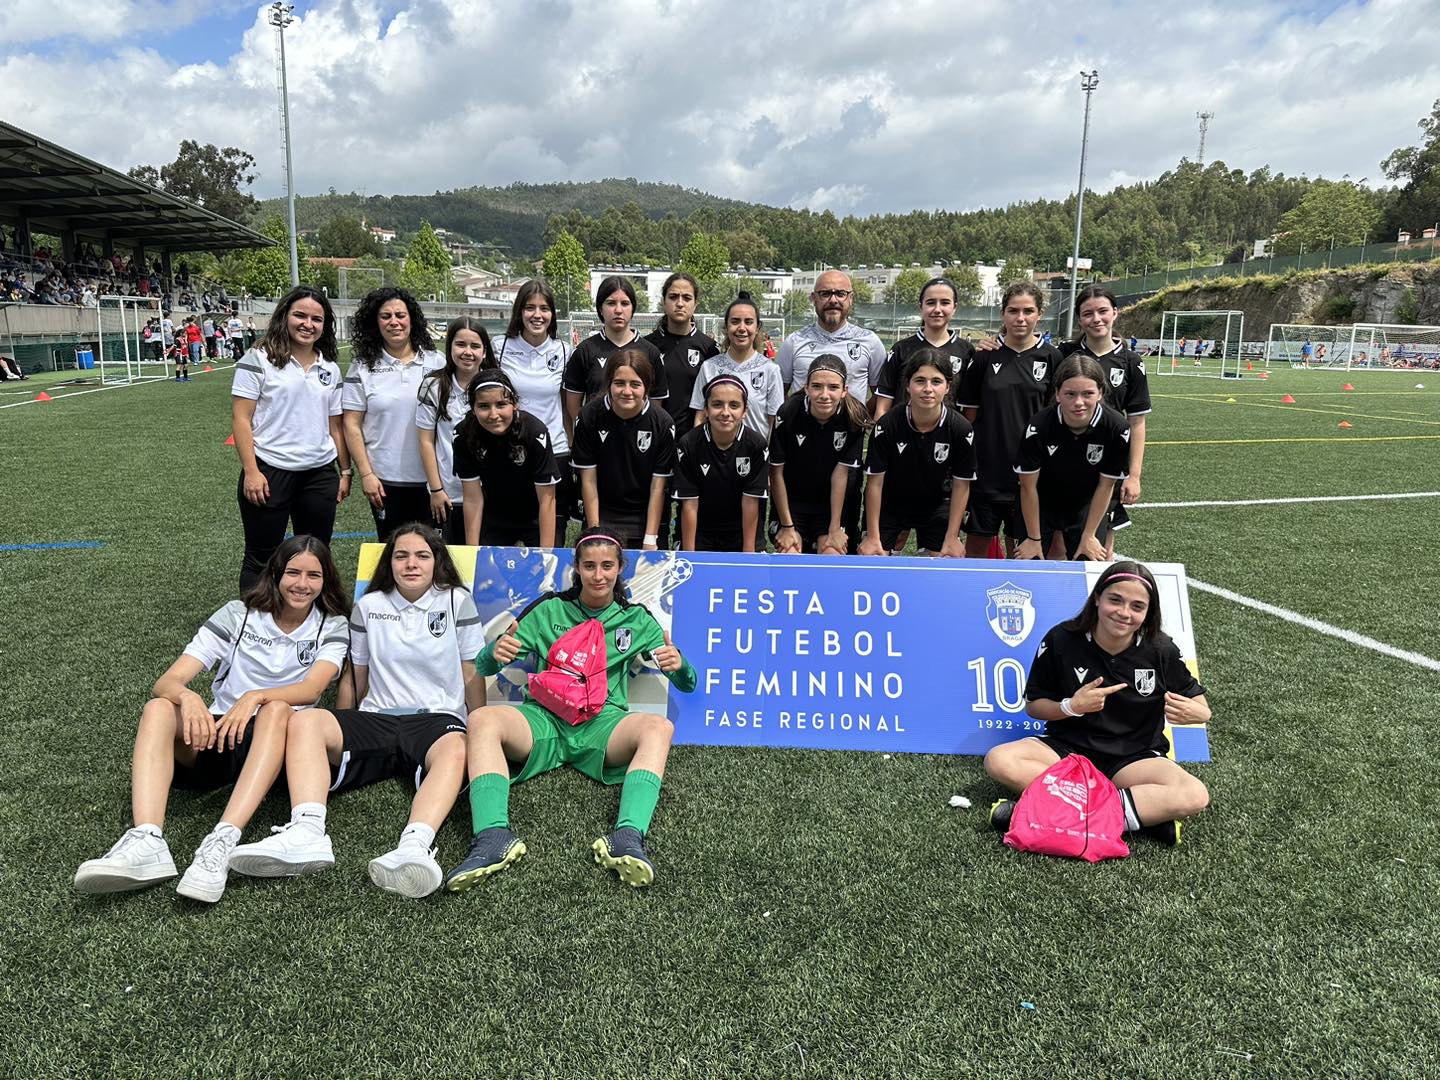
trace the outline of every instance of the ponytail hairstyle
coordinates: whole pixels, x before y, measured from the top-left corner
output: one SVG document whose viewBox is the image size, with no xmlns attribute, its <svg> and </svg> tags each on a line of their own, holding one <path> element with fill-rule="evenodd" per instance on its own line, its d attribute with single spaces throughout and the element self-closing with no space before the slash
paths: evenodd
<svg viewBox="0 0 1440 1080">
<path fill-rule="evenodd" d="M 1066 629 L 1081 633 L 1092 634 L 1098 624 L 1098 600 L 1107 588 L 1118 580 L 1138 580 L 1147 588 L 1150 604 L 1139 632 L 1148 640 L 1166 640 L 1161 628 L 1161 613 L 1157 587 L 1153 574 L 1142 564 L 1132 561 L 1118 561 L 1102 572 L 1078 614 L 1061 625 Z"/>
<path fill-rule="evenodd" d="M 852 432 L 863 432 L 872 425 L 868 410 L 848 390 L 848 381 L 849 373 L 844 361 L 834 354 L 826 353 L 818 355 L 811 363 L 806 374 L 806 385 L 817 371 L 829 371 L 838 375 L 841 380 L 843 394 L 841 405 L 848 429 Z"/>
<path fill-rule="evenodd" d="M 1078 327 L 1079 316 L 1081 308 L 1086 302 L 1098 299 L 1104 299 L 1109 301 L 1113 309 L 1118 313 L 1118 301 L 1112 290 L 1102 284 L 1092 283 L 1080 289 L 1076 295 L 1073 307 L 1073 313 Z M 1084 330 L 1080 327 L 1076 341 L 1084 343 L 1085 337 Z"/>
<path fill-rule="evenodd" d="M 915 374 L 926 367 L 933 368 L 945 377 L 948 387 L 945 398 L 945 402 L 953 404 L 953 391 L 956 380 L 949 355 L 931 347 L 927 346 L 918 349 L 909 357 L 904 366 L 901 379 L 901 396 L 899 400 L 908 405 L 908 383 Z"/>
<path fill-rule="evenodd" d="M 722 318 L 720 343 L 724 350 L 728 350 L 730 343 L 728 333 L 728 320 L 732 310 L 740 306 L 747 306 L 754 310 L 756 317 L 756 330 L 757 338 L 763 327 L 758 306 L 749 291 L 741 290 L 736 297 L 726 308 Z"/>
<path fill-rule="evenodd" d="M 498 368 L 483 368 L 473 379 L 467 391 L 467 414 L 455 428 L 455 437 L 478 462 L 487 451 L 493 448 L 494 437 L 482 428 L 473 412 L 478 392 L 500 388 L 505 399 L 515 406 L 514 417 L 503 438 L 508 452 L 514 452 L 523 445 L 523 435 L 519 397 L 509 377 Z"/>
<path fill-rule="evenodd" d="M 396 588 L 392 561 L 399 538 L 409 535 L 417 535 L 424 539 L 431 551 L 434 561 L 432 586 L 441 589 L 464 588 L 464 583 L 440 533 L 431 526 L 418 522 L 408 522 L 395 530 L 388 539 L 367 591 L 390 592 Z"/>
<path fill-rule="evenodd" d="M 1011 283 L 1005 290 L 1002 297 L 1001 308 L 1002 312 L 1012 298 L 1017 296 L 1028 295 L 1035 300 L 1038 312 L 1044 313 L 1045 305 L 1043 291 L 1039 284 L 1032 280 L 1027 279 Z"/>
<path fill-rule="evenodd" d="M 523 308 L 538 295 L 548 305 L 551 315 L 548 336 L 553 339 L 558 335 L 558 321 L 555 295 L 548 283 L 542 279 L 530 279 L 520 286 L 517 291 L 504 337 L 510 338 L 523 337 Z"/>
<path fill-rule="evenodd" d="M 582 591 L 582 585 L 578 568 L 581 552 L 588 547 L 607 545 L 615 547 L 619 564 L 619 571 L 614 588 L 613 601 L 623 607 L 630 605 L 629 591 L 623 580 L 627 562 L 621 542 L 605 527 L 597 525 L 588 527 L 581 532 L 574 549 L 571 573 L 571 586 L 557 595 L 560 599 L 578 602 Z"/>
<path fill-rule="evenodd" d="M 443 368 L 427 373 L 422 381 L 419 393 L 422 400 L 433 387 L 439 417 L 447 416 L 452 385 L 457 373 L 457 368 L 452 357 L 452 347 L 455 338 L 461 330 L 469 330 L 477 334 L 480 339 L 484 355 L 475 377 L 479 379 L 479 371 L 499 368 L 488 332 L 481 320 L 473 316 L 460 315 L 448 324 L 444 341 L 445 364 Z"/>
<path fill-rule="evenodd" d="M 628 367 L 633 369 L 642 382 L 648 400 L 654 380 L 654 369 L 650 359 L 643 350 L 633 347 L 627 347 L 616 352 L 607 360 L 603 373 L 605 390 L 608 395 L 610 385 L 618 371 L 622 368 Z"/>
<path fill-rule="evenodd" d="M 1101 392 L 1101 401 L 1103 405 L 1109 383 L 1102 365 L 1090 355 L 1076 351 L 1066 358 L 1058 366 L 1052 380 L 1052 397 L 1057 395 L 1064 382 L 1072 378 L 1083 378 L 1093 380 Z"/>
<path fill-rule="evenodd" d="M 300 534 L 284 540 L 274 552 L 263 569 L 260 577 L 243 595 L 242 600 L 247 609 L 274 615 L 283 610 L 284 606 L 281 584 L 287 564 L 299 554 L 310 553 L 320 562 L 323 578 L 321 591 L 314 602 L 324 616 L 335 615 L 349 615 L 351 606 L 348 592 L 343 588 L 341 577 L 328 546 L 313 535 Z"/>
</svg>

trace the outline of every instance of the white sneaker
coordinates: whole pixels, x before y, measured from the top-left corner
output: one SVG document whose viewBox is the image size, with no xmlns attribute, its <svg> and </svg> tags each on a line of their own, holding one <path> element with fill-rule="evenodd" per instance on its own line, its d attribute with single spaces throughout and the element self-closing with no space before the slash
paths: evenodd
<svg viewBox="0 0 1440 1080">
<path fill-rule="evenodd" d="M 235 843 L 230 834 L 215 830 L 207 835 L 195 853 L 192 863 L 185 872 L 176 890 L 179 895 L 208 903 L 216 903 L 222 898 L 228 878 L 228 860 Z"/>
<path fill-rule="evenodd" d="M 330 836 L 318 832 L 311 826 L 292 822 L 272 828 L 272 835 L 258 842 L 239 845 L 231 852 L 228 863 L 229 869 L 248 876 L 263 877 L 281 877 L 313 873 L 333 867 L 334 859 Z"/>
<path fill-rule="evenodd" d="M 439 888 L 443 880 L 443 872 L 435 858 L 436 848 L 427 848 L 420 844 L 402 842 L 397 848 L 370 861 L 368 870 L 371 881 L 384 890 L 415 899 L 426 897 Z"/>
<path fill-rule="evenodd" d="M 131 828 L 125 832 L 105 856 L 82 863 L 75 874 L 74 887 L 82 893 L 100 894 L 137 889 L 176 876 L 178 872 L 164 836 L 139 828 Z"/>
</svg>

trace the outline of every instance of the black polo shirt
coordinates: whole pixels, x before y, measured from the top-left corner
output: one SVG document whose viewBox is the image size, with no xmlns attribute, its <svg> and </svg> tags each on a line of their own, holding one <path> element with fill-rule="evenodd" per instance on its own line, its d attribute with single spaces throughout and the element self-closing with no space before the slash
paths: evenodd
<svg viewBox="0 0 1440 1080">
<path fill-rule="evenodd" d="M 673 462 L 674 428 L 668 413 L 648 400 L 638 415 L 627 420 L 615 414 L 608 394 L 583 407 L 576 423 L 571 461 L 575 469 L 594 469 L 602 517 L 631 518 L 644 515 L 648 509 L 651 483 L 655 476 L 671 476 Z"/>
<path fill-rule="evenodd" d="M 1117 480 L 1124 477 L 1128 466 L 1130 429 L 1127 417 L 1102 403 L 1085 429 L 1075 433 L 1065 424 L 1058 405 L 1047 407 L 1032 417 L 1021 443 L 1014 468 L 1016 474 L 1039 474 L 1038 489 L 1042 519 L 1057 527 L 1085 514 L 1101 476 Z"/>
<path fill-rule="evenodd" d="M 700 425 L 683 434 L 675 445 L 675 497 L 679 500 L 698 499 L 697 535 L 713 538 L 734 538 L 734 550 L 740 549 L 742 499 L 747 495 L 764 499 L 768 492 L 768 450 L 765 440 L 752 429 L 742 425 L 735 441 L 728 449 L 722 450 L 713 443 L 708 425 Z"/>
<path fill-rule="evenodd" d="M 830 511 L 830 487 L 835 467 L 839 465 L 852 469 L 860 467 L 863 432 L 851 430 L 846 409 L 841 406 L 828 421 L 821 423 L 811 414 L 808 399 L 802 392 L 790 396 L 778 412 L 770 446 L 770 465 L 784 467 L 784 483 L 791 511 L 813 515 L 828 515 Z"/>
<path fill-rule="evenodd" d="M 665 400 L 666 407 L 676 428 L 683 432 L 694 426 L 694 410 L 690 406 L 695 379 L 702 363 L 720 351 L 716 342 L 707 335 L 696 330 L 684 335 L 675 335 L 668 332 L 663 316 L 660 323 L 642 339 L 655 347 L 662 357 L 662 366 L 669 395 Z"/>
<path fill-rule="evenodd" d="M 977 409 L 974 425 L 978 477 L 971 496 L 986 501 L 1007 501 L 1016 499 L 1019 486 L 1013 468 L 1029 420 L 1049 402 L 1051 379 L 1061 357 L 1055 347 L 1038 343 L 1020 354 L 1003 344 L 996 350 L 976 354 L 962 373 L 955 397 L 959 407 Z"/>
<path fill-rule="evenodd" d="M 1059 625 L 1051 628 L 1039 645 L 1026 682 L 1025 696 L 1028 701 L 1046 699 L 1058 702 L 1075 695 L 1081 687 L 1102 676 L 1106 687 L 1123 682 L 1127 687 L 1107 697 L 1102 711 L 1047 722 L 1046 732 L 1078 747 L 1113 756 L 1123 756 L 1151 749 L 1164 749 L 1164 705 L 1166 691 L 1193 698 L 1207 693 L 1185 664 L 1174 641 L 1162 633 L 1150 640 L 1138 635 L 1132 645 L 1114 657 L 1095 643 L 1091 635 Z"/>
<path fill-rule="evenodd" d="M 1108 381 L 1104 388 L 1106 404 L 1128 416 L 1144 415 L 1152 410 L 1148 381 L 1143 359 L 1132 349 L 1117 341 L 1114 349 L 1103 354 L 1097 354 L 1082 342 L 1066 342 L 1060 346 L 1061 355 L 1067 357 L 1077 352 L 1095 358 L 1105 370 Z"/>
<path fill-rule="evenodd" d="M 458 426 L 453 446 L 455 475 L 461 482 L 479 480 L 484 489 L 485 514 L 492 519 L 518 523 L 534 522 L 538 516 L 537 486 L 556 485 L 560 480 L 548 432 L 544 423 L 520 409 L 510 430 L 499 436 L 490 435 L 469 415 Z M 474 432 L 476 446 L 472 449 L 467 431 Z M 512 438 L 515 426 L 520 428 L 518 439 Z"/>
<path fill-rule="evenodd" d="M 867 457 L 867 475 L 886 475 L 882 493 L 882 517 L 893 520 L 914 521 L 928 518 L 949 497 L 952 479 L 973 480 L 976 474 L 973 428 L 956 409 L 943 405 L 940 421 L 932 431 L 921 433 L 913 425 L 910 408 L 906 406 L 886 413 L 873 429 Z"/>
<path fill-rule="evenodd" d="M 921 331 L 897 342 L 882 366 L 875 388 L 876 396 L 894 399 L 901 397 L 903 373 L 906 364 L 916 351 L 924 347 L 935 348 L 951 357 L 952 379 L 952 391 L 957 380 L 972 360 L 974 349 L 970 342 L 952 330 L 949 342 L 939 347 L 931 345 Z"/>
<path fill-rule="evenodd" d="M 565 366 L 562 378 L 563 390 L 584 394 L 586 403 L 609 391 L 604 382 L 604 369 L 610 357 L 625 348 L 637 348 L 644 352 L 651 363 L 654 374 L 653 384 L 647 396 L 652 400 L 663 401 L 669 396 L 665 370 L 660 352 L 654 345 L 637 334 L 632 340 L 622 345 L 616 345 L 600 330 L 585 339 L 575 348 Z"/>
</svg>

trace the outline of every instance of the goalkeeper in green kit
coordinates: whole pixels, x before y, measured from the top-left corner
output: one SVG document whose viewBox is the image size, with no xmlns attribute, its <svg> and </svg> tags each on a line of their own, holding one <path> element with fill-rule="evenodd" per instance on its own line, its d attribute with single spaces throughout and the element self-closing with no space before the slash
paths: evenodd
<svg viewBox="0 0 1440 1080">
<path fill-rule="evenodd" d="M 595 861 L 635 888 L 651 885 L 655 874 L 644 843 L 657 802 L 675 725 L 662 715 L 629 711 L 628 684 L 633 664 L 648 658 L 683 692 L 694 691 L 698 676 L 645 606 L 630 603 L 620 578 L 626 562 L 618 540 L 598 526 L 583 531 L 575 549 L 572 587 L 564 592 L 546 594 L 528 606 L 506 632 L 477 655 L 476 669 L 489 677 L 517 659 L 532 653 L 541 660 L 541 673 L 547 672 L 546 658 L 559 638 L 592 619 L 604 630 L 606 697 L 597 714 L 574 724 L 527 696 L 519 705 L 489 705 L 472 711 L 468 720 L 467 747 L 474 838 L 468 855 L 445 879 L 448 891 L 463 891 L 518 860 L 528 849 L 508 825 L 509 787 L 568 763 L 586 775 L 608 785 L 623 784 L 615 830 L 592 844 Z"/>
</svg>

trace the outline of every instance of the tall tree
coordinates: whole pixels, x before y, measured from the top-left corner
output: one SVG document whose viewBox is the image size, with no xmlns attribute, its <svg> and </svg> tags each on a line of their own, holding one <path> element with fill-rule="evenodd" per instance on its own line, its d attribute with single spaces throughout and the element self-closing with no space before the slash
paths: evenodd
<svg viewBox="0 0 1440 1080">
<path fill-rule="evenodd" d="M 358 218 L 344 215 L 335 215 L 319 228 L 316 239 L 319 254 L 332 257 L 378 257 L 382 254 L 380 245 Z"/>
<path fill-rule="evenodd" d="M 227 288 L 261 297 L 281 297 L 290 287 L 288 232 L 285 222 L 278 217 L 270 217 L 260 225 L 258 231 L 275 242 L 271 246 L 239 252 L 223 257 L 218 264 L 219 279 Z M 310 252 L 302 239 L 296 244 L 302 282 L 315 283 L 308 262 Z"/>
<path fill-rule="evenodd" d="M 1368 235 L 1372 234 L 1382 214 L 1368 193 L 1349 182 L 1317 181 L 1305 194 L 1298 205 L 1285 213 L 1280 219 L 1275 247 L 1277 254 L 1289 254 L 1303 250 L 1312 251 L 1328 247 L 1358 244 Z"/>
<path fill-rule="evenodd" d="M 554 291 L 561 315 L 569 315 L 578 305 L 584 307 L 588 302 L 589 270 L 585 250 L 577 239 L 567 231 L 562 231 L 546 250 L 543 257 L 543 274 Z"/>
<path fill-rule="evenodd" d="M 698 287 L 700 310 L 716 312 L 722 309 L 734 295 L 732 291 L 726 299 L 721 299 L 723 277 L 729 266 L 729 252 L 716 236 L 699 230 L 692 235 L 683 248 L 678 269 L 694 276 Z"/>
<path fill-rule="evenodd" d="M 944 273 L 957 288 L 957 306 L 972 306 L 980 303 L 984 295 L 984 287 L 980 275 L 973 265 L 962 264 L 949 266 Z"/>
<path fill-rule="evenodd" d="M 403 286 L 422 297 L 433 295 L 440 300 L 448 300 L 454 289 L 451 260 L 429 222 L 422 220 L 419 230 L 408 246 L 401 277 Z"/>
<path fill-rule="evenodd" d="M 1422 145 L 1396 149 L 1381 165 L 1388 179 L 1404 181 L 1390 216 L 1390 225 L 1414 231 L 1440 223 L 1440 99 L 1436 99 L 1430 115 L 1418 121 L 1425 138 Z"/>
<path fill-rule="evenodd" d="M 884 293 L 884 302 L 905 306 L 918 306 L 921 289 L 930 278 L 929 272 L 923 269 L 914 267 L 903 270 Z"/>
<path fill-rule="evenodd" d="M 181 142 L 175 160 L 157 169 L 152 165 L 142 165 L 131 169 L 128 175 L 164 190 L 168 193 L 190 200 L 211 211 L 232 220 L 245 221 L 258 207 L 258 201 L 246 191 L 255 179 L 255 159 L 247 152 L 235 147 L 218 148 L 213 144 L 201 144 L 187 138 Z"/>
</svg>

